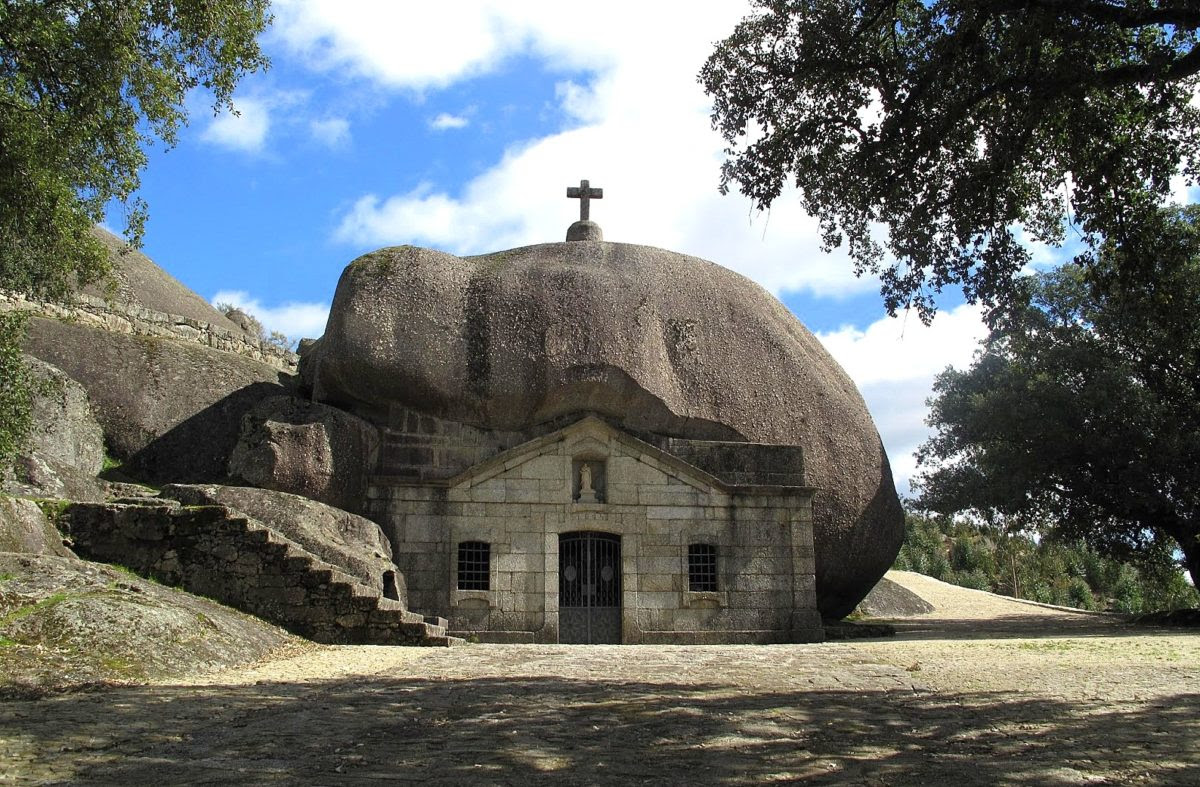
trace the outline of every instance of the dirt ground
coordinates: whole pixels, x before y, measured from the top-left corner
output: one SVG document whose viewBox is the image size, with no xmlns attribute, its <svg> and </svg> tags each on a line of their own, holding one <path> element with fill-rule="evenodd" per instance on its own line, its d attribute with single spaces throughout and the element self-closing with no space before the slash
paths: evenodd
<svg viewBox="0 0 1200 787">
<path fill-rule="evenodd" d="M 895 572 L 888 576 L 934 604 L 936 612 L 897 622 L 897 638 L 804 645 L 695 647 L 477 645 L 438 650 L 371 647 L 318 647 L 252 668 L 158 685 L 129 686 L 0 703 L 0 783 L 211 784 L 335 784 L 395 782 L 513 784 L 729 784 L 795 781 L 819 784 L 1200 784 L 1200 634 L 1127 627 L 1117 618 L 1041 607 L 949 586 L 919 575 Z"/>
</svg>

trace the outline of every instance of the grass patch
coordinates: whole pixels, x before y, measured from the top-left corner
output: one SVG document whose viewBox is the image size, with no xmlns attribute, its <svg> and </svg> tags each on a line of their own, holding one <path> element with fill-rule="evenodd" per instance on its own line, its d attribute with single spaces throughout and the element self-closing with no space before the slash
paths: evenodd
<svg viewBox="0 0 1200 787">
<path fill-rule="evenodd" d="M 0 627 L 6 627 L 41 610 L 49 608 L 72 598 L 73 594 L 62 592 L 57 592 L 46 598 L 34 603 L 20 608 L 0 619 Z"/>
<path fill-rule="evenodd" d="M 391 257 L 380 252 L 373 252 L 357 259 L 351 263 L 351 267 L 369 276 L 383 278 L 391 275 L 395 269 L 395 265 Z M 398 248 L 406 248 L 404 245 Z"/>
<path fill-rule="evenodd" d="M 1064 641 L 1040 641 L 1036 642 L 1024 642 L 1019 645 L 1019 649 L 1042 652 L 1063 652 L 1073 650 L 1078 648 L 1077 644 Z"/>
<path fill-rule="evenodd" d="M 105 656 L 100 658 L 100 666 L 106 670 L 117 673 L 129 673 L 135 670 L 140 674 L 141 670 L 137 668 L 135 664 L 127 659 L 115 656 Z"/>
<path fill-rule="evenodd" d="M 103 466 L 98 476 L 102 480 L 141 486 L 157 490 L 159 488 L 148 484 L 128 474 L 125 470 L 121 462 L 106 455 Z"/>
<path fill-rule="evenodd" d="M 0 572 L 0 581 L 5 581 L 15 579 L 16 575 L 10 572 Z"/>
<path fill-rule="evenodd" d="M 52 522 L 57 523 L 66 511 L 72 505 L 72 501 L 59 499 L 39 499 L 32 500 L 47 518 Z"/>
<path fill-rule="evenodd" d="M 109 581 L 106 586 L 107 590 L 130 591 L 140 594 L 145 592 L 140 588 L 130 582 L 139 581 L 163 587 L 168 587 L 152 576 L 142 574 L 124 565 L 114 563 L 106 565 L 120 576 Z"/>
</svg>

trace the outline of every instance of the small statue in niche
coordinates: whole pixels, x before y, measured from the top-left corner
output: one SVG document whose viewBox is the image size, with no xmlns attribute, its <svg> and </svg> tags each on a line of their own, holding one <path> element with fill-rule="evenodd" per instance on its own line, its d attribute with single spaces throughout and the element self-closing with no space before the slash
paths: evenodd
<svg viewBox="0 0 1200 787">
<path fill-rule="evenodd" d="M 592 470 L 589 462 L 584 461 L 580 463 L 579 480 L 579 487 L 580 491 L 579 495 L 578 502 L 583 503 L 593 503 L 597 502 L 597 496 L 592 484 Z"/>
</svg>

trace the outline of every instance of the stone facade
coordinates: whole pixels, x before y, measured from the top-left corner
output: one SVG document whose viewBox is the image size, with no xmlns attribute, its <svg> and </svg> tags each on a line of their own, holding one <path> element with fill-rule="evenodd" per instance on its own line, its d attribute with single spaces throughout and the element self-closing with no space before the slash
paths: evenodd
<svg viewBox="0 0 1200 787">
<path fill-rule="evenodd" d="M 403 477 L 405 484 L 447 485 L 496 454 L 560 429 L 588 413 L 718 478 L 724 486 L 816 487 L 812 509 L 819 611 L 830 619 L 848 614 L 892 563 L 903 538 L 903 516 L 883 447 L 864 401 L 847 374 L 787 308 L 759 286 L 720 265 L 648 246 L 588 240 L 536 245 L 465 258 L 410 246 L 381 249 L 356 259 L 342 272 L 323 337 L 306 347 L 299 364 L 303 393 L 317 402 L 348 411 L 381 429 L 379 475 Z"/>
<path fill-rule="evenodd" d="M 736 484 L 592 416 L 525 441 L 515 434 L 481 431 L 410 412 L 392 420 L 391 443 L 386 436 L 380 466 L 393 472 L 375 477 L 368 492 L 368 514 L 381 524 L 392 543 L 395 561 L 406 576 L 411 607 L 448 618 L 451 629 L 490 642 L 614 641 L 625 643 L 686 643 L 816 641 L 822 638 L 821 620 L 816 608 L 811 489 L 802 484 L 802 461 L 797 447 L 687 441 L 676 447 L 681 455 L 706 457 L 737 475 Z M 594 534 L 604 546 L 604 574 L 587 575 L 577 546 Z M 598 621 L 602 615 L 614 615 L 610 634 L 567 632 L 566 615 Z M 587 597 L 607 582 L 613 598 L 592 610 Z M 762 452 L 781 472 L 752 472 Z M 470 455 L 491 457 L 460 469 Z M 573 543 L 569 559 L 559 545 Z M 757 476 L 769 483 L 744 483 Z"/>
</svg>

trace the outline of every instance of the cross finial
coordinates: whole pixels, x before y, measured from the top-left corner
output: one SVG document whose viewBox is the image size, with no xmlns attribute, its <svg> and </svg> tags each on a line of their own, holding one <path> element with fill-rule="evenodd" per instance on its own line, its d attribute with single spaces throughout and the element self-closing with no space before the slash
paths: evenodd
<svg viewBox="0 0 1200 787">
<path fill-rule="evenodd" d="M 580 199 L 580 221 L 588 221 L 590 212 L 590 199 L 603 199 L 603 188 L 591 188 L 588 179 L 581 179 L 579 188 L 573 187 L 567 187 L 567 198 L 573 198 Z"/>
</svg>

